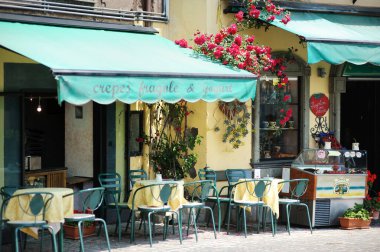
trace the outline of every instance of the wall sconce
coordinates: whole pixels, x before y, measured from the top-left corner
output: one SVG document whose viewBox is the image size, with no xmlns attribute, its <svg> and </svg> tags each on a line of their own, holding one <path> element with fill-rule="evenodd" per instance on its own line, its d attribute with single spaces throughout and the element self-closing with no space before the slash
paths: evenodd
<svg viewBox="0 0 380 252">
<path fill-rule="evenodd" d="M 41 112 L 42 110 L 41 104 L 40 103 L 41 99 L 39 96 L 39 103 L 37 108 L 37 112 Z"/>
<path fill-rule="evenodd" d="M 326 75 L 327 74 L 325 68 L 318 68 L 317 71 L 317 73 L 319 77 L 324 78 Z"/>
</svg>

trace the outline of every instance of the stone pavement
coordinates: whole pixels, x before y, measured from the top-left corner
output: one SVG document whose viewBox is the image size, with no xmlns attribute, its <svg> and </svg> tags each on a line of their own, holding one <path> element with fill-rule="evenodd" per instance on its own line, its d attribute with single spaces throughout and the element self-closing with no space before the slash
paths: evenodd
<svg viewBox="0 0 380 252">
<path fill-rule="evenodd" d="M 292 227 L 291 232 L 289 236 L 284 225 L 279 225 L 277 235 L 273 238 L 269 229 L 258 234 L 254 231 L 252 226 L 248 227 L 248 237 L 244 238 L 244 233 L 236 233 L 235 228 L 232 226 L 232 233 L 228 236 L 225 230 L 217 234 L 217 239 L 214 239 L 213 231 L 209 228 L 201 227 L 198 236 L 198 244 L 195 240 L 194 231 L 191 227 L 189 236 L 185 235 L 187 229 L 183 229 L 184 236 L 183 245 L 179 244 L 178 234 L 174 235 L 170 232 L 167 240 L 162 241 L 162 226 L 158 225 L 157 231 L 157 235 L 154 239 L 153 246 L 151 249 L 148 238 L 145 239 L 141 229 L 137 235 L 135 244 L 129 244 L 129 233 L 124 232 L 122 241 L 118 242 L 116 237 L 113 232 L 114 226 L 109 225 L 111 247 L 112 251 L 163 251 L 167 252 L 174 251 L 232 251 L 237 252 L 258 250 L 259 251 L 364 251 L 379 251 L 380 243 L 380 222 L 378 221 L 372 224 L 370 229 L 356 230 L 342 230 L 337 227 L 321 228 L 315 228 L 312 235 L 306 227 Z M 86 251 L 107 251 L 104 236 L 96 236 L 85 238 L 85 247 Z M 79 251 L 79 241 L 73 240 L 65 239 L 65 251 Z M 27 245 L 26 251 L 39 251 L 38 243 L 29 238 Z M 48 240 L 44 243 L 45 251 L 50 251 L 50 244 Z M 5 252 L 10 251 L 9 246 L 4 246 L 1 251 Z"/>
</svg>

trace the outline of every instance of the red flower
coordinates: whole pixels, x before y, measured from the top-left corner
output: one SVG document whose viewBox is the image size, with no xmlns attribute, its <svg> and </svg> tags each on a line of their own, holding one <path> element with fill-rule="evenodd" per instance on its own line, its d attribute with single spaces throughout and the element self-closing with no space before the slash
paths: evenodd
<svg viewBox="0 0 380 252">
<path fill-rule="evenodd" d="M 203 34 L 199 36 L 194 39 L 194 43 L 198 45 L 203 45 L 206 41 L 205 35 Z"/>
<path fill-rule="evenodd" d="M 232 35 L 237 33 L 237 28 L 236 24 L 232 24 L 229 28 L 228 26 L 227 32 Z"/>
<path fill-rule="evenodd" d="M 215 35 L 215 39 L 214 40 L 216 44 L 219 44 L 223 41 L 224 37 L 222 34 L 218 33 Z"/>
<path fill-rule="evenodd" d="M 268 21 L 270 22 L 274 20 L 276 18 L 274 17 L 276 16 L 272 15 L 268 17 L 267 20 Z"/>
<path fill-rule="evenodd" d="M 251 16 L 257 19 L 258 17 L 259 19 L 260 14 L 260 10 L 255 9 L 251 9 L 249 12 L 249 16 Z"/>
<path fill-rule="evenodd" d="M 217 59 L 221 58 L 223 54 L 220 50 L 216 50 L 213 54 L 216 59 Z"/>
<path fill-rule="evenodd" d="M 177 40 L 174 42 L 180 46 L 180 47 L 187 48 L 188 44 L 186 40 L 184 39 L 180 39 L 182 40 Z"/>
<path fill-rule="evenodd" d="M 293 109 L 289 108 L 286 113 L 286 116 L 290 118 L 292 115 L 292 110 Z"/>
<path fill-rule="evenodd" d="M 241 46 L 242 41 L 242 37 L 238 35 L 238 36 L 235 37 L 234 42 L 236 45 Z"/>
<path fill-rule="evenodd" d="M 246 64 L 244 63 L 239 63 L 238 66 L 239 69 L 244 69 L 246 66 Z"/>
<path fill-rule="evenodd" d="M 284 102 L 286 102 L 291 98 L 290 95 L 285 95 L 283 99 Z"/>
<path fill-rule="evenodd" d="M 136 142 L 140 143 L 144 141 L 144 139 L 145 138 L 139 137 L 135 139 L 136 141 Z"/>
<path fill-rule="evenodd" d="M 236 15 L 235 13 L 235 19 L 236 17 L 237 21 L 241 22 L 243 20 L 244 16 L 244 12 L 243 11 L 239 11 Z"/>
<path fill-rule="evenodd" d="M 246 41 L 249 43 L 253 43 L 255 39 L 255 37 L 253 34 L 252 36 L 248 37 Z"/>
<path fill-rule="evenodd" d="M 212 50 L 217 47 L 217 45 L 213 43 L 211 43 L 207 45 L 208 49 L 211 50 Z"/>
<path fill-rule="evenodd" d="M 291 20 L 290 15 L 289 16 L 288 14 L 283 17 L 285 18 L 282 18 L 281 22 L 285 24 L 285 25 Z"/>
</svg>

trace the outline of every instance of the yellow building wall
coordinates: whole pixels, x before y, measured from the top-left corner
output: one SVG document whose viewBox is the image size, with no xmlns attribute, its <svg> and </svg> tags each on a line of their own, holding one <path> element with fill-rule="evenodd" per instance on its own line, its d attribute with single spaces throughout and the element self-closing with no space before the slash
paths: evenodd
<svg viewBox="0 0 380 252">
<path fill-rule="evenodd" d="M 18 54 L 16 54 L 7 50 L 0 48 L 0 92 L 4 92 L 4 64 L 7 63 L 35 63 L 35 62 Z M 0 187 L 5 185 L 4 184 L 5 165 L 4 162 L 4 97 L 0 95 Z"/>
</svg>

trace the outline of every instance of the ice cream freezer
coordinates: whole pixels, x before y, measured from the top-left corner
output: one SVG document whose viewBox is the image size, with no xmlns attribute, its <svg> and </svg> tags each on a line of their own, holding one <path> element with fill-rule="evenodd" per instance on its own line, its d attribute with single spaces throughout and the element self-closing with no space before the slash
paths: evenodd
<svg viewBox="0 0 380 252">
<path fill-rule="evenodd" d="M 292 163 L 290 169 L 284 169 L 283 174 L 283 178 L 308 178 L 309 182 L 307 190 L 305 194 L 301 199 L 304 203 L 308 204 L 313 226 L 330 226 L 339 224 L 338 217 L 342 216 L 343 212 L 349 207 L 353 207 L 355 203 L 362 204 L 366 193 L 367 165 L 367 155 L 366 151 L 360 150 L 336 150 L 314 149 L 304 149 Z M 291 224 L 308 225 L 307 217 L 305 213 L 305 208 L 301 207 L 292 207 L 291 212 Z M 284 210 L 280 215 L 286 217 Z M 283 193 L 286 193 L 287 188 L 283 188 Z"/>
</svg>

